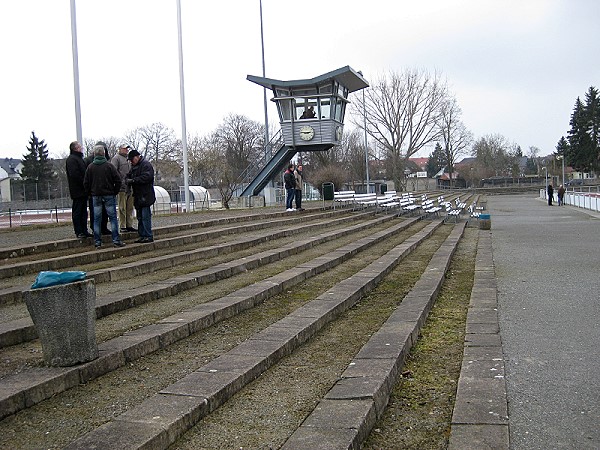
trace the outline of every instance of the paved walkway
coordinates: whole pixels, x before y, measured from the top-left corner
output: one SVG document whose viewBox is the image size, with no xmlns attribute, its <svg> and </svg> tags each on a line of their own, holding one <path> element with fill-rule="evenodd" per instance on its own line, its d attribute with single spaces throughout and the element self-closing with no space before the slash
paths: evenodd
<svg viewBox="0 0 600 450">
<path fill-rule="evenodd" d="M 547 206 L 543 201 L 529 195 L 511 196 L 488 196 L 488 209 L 491 214 L 493 254 L 498 285 L 499 318 L 505 361 L 511 449 L 600 449 L 600 215 L 572 207 Z"/>
</svg>

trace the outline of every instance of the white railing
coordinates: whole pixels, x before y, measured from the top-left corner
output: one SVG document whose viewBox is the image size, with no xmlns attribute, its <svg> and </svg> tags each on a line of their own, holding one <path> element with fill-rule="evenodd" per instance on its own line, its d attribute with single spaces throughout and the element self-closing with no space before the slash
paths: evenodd
<svg viewBox="0 0 600 450">
<path fill-rule="evenodd" d="M 600 212 L 600 187 L 596 186 L 576 188 L 572 190 L 566 190 L 564 197 L 564 201 L 565 205 L 573 206 L 597 212 Z M 540 189 L 540 198 L 547 199 L 546 193 L 545 189 Z M 554 189 L 554 199 L 558 205 L 556 190 Z"/>
</svg>

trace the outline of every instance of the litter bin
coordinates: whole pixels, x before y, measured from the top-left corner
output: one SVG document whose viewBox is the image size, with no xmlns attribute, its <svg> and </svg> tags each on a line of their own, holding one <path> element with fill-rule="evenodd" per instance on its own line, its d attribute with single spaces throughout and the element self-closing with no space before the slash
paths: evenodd
<svg viewBox="0 0 600 450">
<path fill-rule="evenodd" d="M 50 366 L 69 366 L 93 360 L 98 357 L 98 350 L 95 331 L 95 323 L 96 317 L 95 308 L 96 292 L 93 280 L 82 281 L 29 290 L 23 292 L 25 302 L 41 342 L 44 359 Z"/>
<path fill-rule="evenodd" d="M 491 228 L 491 218 L 490 214 L 480 214 L 479 217 L 479 228 L 483 230 L 490 230 Z"/>
<path fill-rule="evenodd" d="M 334 199 L 334 184 L 330 182 L 326 182 L 328 183 L 323 183 L 322 188 L 323 196 L 323 200 L 326 201 L 333 201 Z"/>
</svg>

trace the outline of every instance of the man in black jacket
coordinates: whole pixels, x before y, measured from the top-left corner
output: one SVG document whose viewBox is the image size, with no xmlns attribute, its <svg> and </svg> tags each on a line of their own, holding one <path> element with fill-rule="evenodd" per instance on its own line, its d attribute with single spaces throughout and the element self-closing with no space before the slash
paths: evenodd
<svg viewBox="0 0 600 450">
<path fill-rule="evenodd" d="M 87 229 L 87 217 L 88 219 L 87 209 L 88 197 L 84 188 L 84 177 L 86 172 L 87 164 L 83 157 L 83 148 L 77 140 L 70 144 L 70 154 L 66 160 L 66 172 L 68 180 L 69 190 L 72 201 L 72 220 L 75 234 L 79 239 L 93 236 Z"/>
<path fill-rule="evenodd" d="M 91 164 L 87 168 L 84 179 L 84 185 L 85 189 L 92 197 L 94 212 L 94 238 L 96 248 L 100 248 L 102 244 L 101 235 L 101 224 L 102 210 L 105 210 L 111 223 L 111 232 L 113 244 L 117 247 L 122 247 L 125 245 L 121 240 L 119 234 L 119 228 L 116 211 L 116 198 L 121 186 L 121 178 L 115 167 L 106 159 L 106 144 L 99 142 L 94 147 L 94 158 Z"/>
<path fill-rule="evenodd" d="M 140 243 L 148 243 L 153 242 L 153 237 L 151 219 L 151 207 L 154 203 L 156 199 L 154 189 L 154 170 L 150 162 L 145 159 L 137 150 L 131 150 L 127 156 L 132 165 L 131 170 L 127 175 L 126 183 L 131 186 L 133 191 L 134 205 L 138 222 L 138 231 L 139 239 L 133 242 Z"/>
</svg>

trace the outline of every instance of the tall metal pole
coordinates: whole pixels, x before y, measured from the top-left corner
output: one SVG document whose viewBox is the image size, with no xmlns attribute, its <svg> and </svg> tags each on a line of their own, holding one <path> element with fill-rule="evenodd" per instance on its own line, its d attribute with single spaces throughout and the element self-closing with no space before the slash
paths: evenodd
<svg viewBox="0 0 600 450">
<path fill-rule="evenodd" d="M 75 0 L 70 0 L 71 20 L 72 48 L 73 70 L 74 86 L 75 108 L 76 130 L 77 141 L 83 146 L 84 145 L 82 135 L 81 115 L 80 98 L 79 76 L 78 59 L 77 33 L 76 24 L 76 9 Z"/>
<path fill-rule="evenodd" d="M 364 88 L 362 92 L 363 94 L 363 111 L 364 127 L 365 149 L 366 174 L 366 193 L 370 193 L 370 189 L 369 168 L 368 147 L 367 132 L 366 111 L 365 92 Z"/>
<path fill-rule="evenodd" d="M 267 99 L 267 88 L 263 86 L 264 117 L 265 115 L 265 157 L 266 163 L 268 161 L 267 156 L 267 149 L 269 142 L 269 136 L 268 115 L 267 108 L 268 104 Z M 263 25 L 262 4 L 262 0 L 259 0 L 260 16 L 261 42 L 262 68 L 262 75 L 264 79 L 266 77 L 265 62 L 264 39 Z"/>
<path fill-rule="evenodd" d="M 177 6 L 178 43 L 179 61 L 180 89 L 181 120 L 182 126 L 183 167 L 184 175 L 184 193 L 186 209 L 186 213 L 190 211 L 189 189 L 188 159 L 187 148 L 187 137 L 186 124 L 185 103 L 184 82 L 183 63 L 182 35 L 181 14 L 181 7 L 180 0 L 176 0 Z"/>
</svg>

